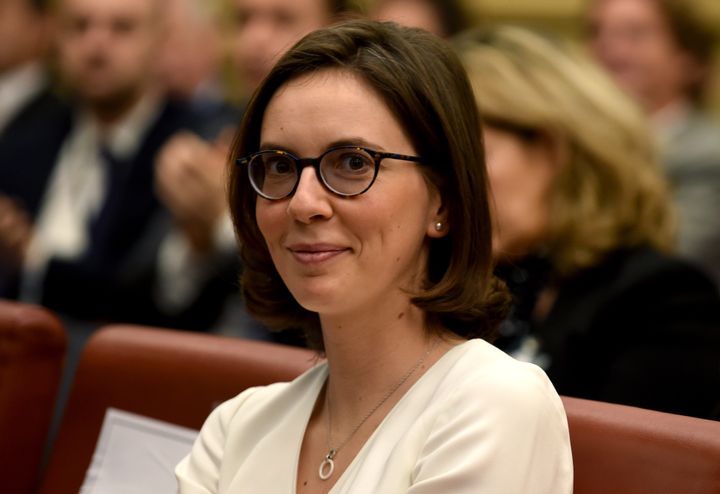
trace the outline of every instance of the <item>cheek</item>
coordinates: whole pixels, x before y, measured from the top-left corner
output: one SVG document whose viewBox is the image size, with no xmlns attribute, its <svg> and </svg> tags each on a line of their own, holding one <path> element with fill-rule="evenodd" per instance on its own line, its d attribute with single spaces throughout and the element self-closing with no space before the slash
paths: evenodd
<svg viewBox="0 0 720 494">
<path fill-rule="evenodd" d="M 551 185 L 552 177 L 548 167 L 529 156 L 525 156 L 521 154 L 509 154 L 499 157 L 488 164 L 488 174 L 493 195 L 493 210 L 501 227 L 509 228 L 511 224 L 522 223 L 529 217 L 535 217 L 546 208 L 546 199 Z"/>
<path fill-rule="evenodd" d="M 273 213 L 273 204 L 267 204 L 259 198 L 256 204 L 256 212 L 255 216 L 258 227 L 262 235 L 267 243 L 270 243 L 274 231 L 277 230 L 277 214 Z"/>
</svg>

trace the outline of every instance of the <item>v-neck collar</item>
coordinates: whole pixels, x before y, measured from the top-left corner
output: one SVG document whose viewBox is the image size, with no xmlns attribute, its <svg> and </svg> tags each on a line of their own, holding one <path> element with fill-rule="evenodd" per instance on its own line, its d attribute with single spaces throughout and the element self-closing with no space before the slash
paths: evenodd
<svg viewBox="0 0 720 494">
<path fill-rule="evenodd" d="M 442 375 L 447 367 L 452 365 L 457 360 L 449 356 L 461 351 L 473 340 L 469 340 L 451 348 L 427 369 L 399 399 L 363 444 L 347 467 L 338 478 L 328 494 L 339 494 L 347 479 L 355 469 L 358 462 L 365 456 L 365 452 L 375 441 L 376 437 L 383 429 L 385 425 L 393 419 L 396 413 L 421 385 L 426 381 L 432 379 L 434 375 Z M 290 490 L 291 494 L 297 494 L 297 481 L 301 448 L 304 439 L 311 415 L 321 391 L 328 377 L 329 369 L 327 361 L 310 372 L 317 372 L 318 375 L 314 376 L 311 391 L 306 394 L 299 408 L 303 415 L 302 420 L 295 421 L 288 437 L 295 437 L 294 445 L 292 449 L 293 465 Z"/>
</svg>

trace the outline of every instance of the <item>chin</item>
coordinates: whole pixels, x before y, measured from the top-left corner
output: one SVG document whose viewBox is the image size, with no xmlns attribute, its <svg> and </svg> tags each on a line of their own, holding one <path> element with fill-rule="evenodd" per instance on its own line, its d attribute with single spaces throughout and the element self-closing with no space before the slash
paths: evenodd
<svg viewBox="0 0 720 494">
<path fill-rule="evenodd" d="M 307 281 L 303 283 L 288 287 L 291 293 L 300 306 L 309 311 L 319 313 L 324 313 L 335 312 L 342 303 L 343 300 L 347 300 L 345 296 L 342 296 L 343 290 L 340 290 L 338 286 L 316 280 Z"/>
</svg>

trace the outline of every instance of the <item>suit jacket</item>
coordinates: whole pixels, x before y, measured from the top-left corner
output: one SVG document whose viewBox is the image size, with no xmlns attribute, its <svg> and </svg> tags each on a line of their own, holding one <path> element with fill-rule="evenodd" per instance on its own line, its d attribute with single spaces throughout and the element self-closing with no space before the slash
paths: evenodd
<svg viewBox="0 0 720 494">
<path fill-rule="evenodd" d="M 683 261 L 663 255 L 649 248 L 615 251 L 598 265 L 558 284 L 557 297 L 547 317 L 541 321 L 532 320 L 529 310 L 521 305 L 534 305 L 535 298 L 525 293 L 525 300 L 517 299 L 512 324 L 538 339 L 540 346 L 540 360 L 560 394 L 583 398 L 624 404 L 699 417 L 720 419 L 720 298 L 714 285 L 705 275 Z M 537 276 L 526 271 L 525 276 L 507 278 L 515 293 L 522 293 L 522 285 Z M 506 350 L 517 343 L 518 335 L 507 330 L 496 344 Z"/>
<path fill-rule="evenodd" d="M 180 130 L 192 128 L 193 118 L 185 107 L 168 103 L 146 133 L 138 150 L 127 162 L 118 167 L 123 173 L 114 177 L 91 235 L 89 247 L 79 259 L 72 260 L 52 259 L 48 264 L 43 283 L 42 302 L 47 307 L 81 319 L 123 321 L 152 324 L 160 322 L 153 301 L 153 288 L 148 281 L 154 265 L 154 252 L 143 249 L 145 237 L 152 234 L 153 220 L 162 209 L 154 190 L 154 163 L 157 152 L 169 137 Z"/>
<path fill-rule="evenodd" d="M 60 147 L 71 128 L 72 121 L 70 108 L 47 87 L 38 94 L 21 110 L 0 135 L 0 193 L 13 197 L 21 203 L 33 219 L 37 216 L 48 179 L 55 164 Z"/>
<path fill-rule="evenodd" d="M 183 129 L 194 130 L 199 121 L 186 105 L 168 102 L 143 137 L 138 151 L 126 162 L 114 167 L 123 173 L 112 177 L 111 185 L 92 230 L 89 246 L 82 256 L 74 260 L 50 259 L 42 283 L 42 304 L 58 312 L 82 320 L 103 321 L 119 321 L 181 327 L 193 326 L 179 314 L 172 318 L 162 313 L 154 302 L 154 278 L 157 254 L 153 240 L 158 234 L 159 218 L 168 214 L 160 204 L 154 190 L 154 163 L 157 152 L 170 136 Z M 43 197 L 63 143 L 72 129 L 72 110 L 66 106 L 54 107 L 42 98 L 33 111 L 26 115 L 22 133 L 16 130 L 7 132 L 0 150 L 0 175 L 3 193 L 20 198 L 34 218 L 39 212 Z M 4 296 L 12 298 L 17 295 L 18 280 L 6 275 Z M 208 318 L 196 317 L 198 326 L 205 324 Z M 220 310 L 211 306 L 207 311 Z"/>
<path fill-rule="evenodd" d="M 34 221 L 39 211 L 43 195 L 63 141 L 70 130 L 72 121 L 70 108 L 47 87 L 27 103 L 8 124 L 0 136 L 0 194 L 11 197 L 20 203 Z M 14 298 L 18 295 L 19 273 L 15 266 L 9 266 L 0 261 L 0 297 Z"/>
</svg>

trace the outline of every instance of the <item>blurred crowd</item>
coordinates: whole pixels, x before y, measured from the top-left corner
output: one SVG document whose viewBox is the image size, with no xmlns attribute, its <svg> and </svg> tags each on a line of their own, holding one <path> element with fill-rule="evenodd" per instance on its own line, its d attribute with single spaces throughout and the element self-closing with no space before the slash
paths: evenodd
<svg viewBox="0 0 720 494">
<path fill-rule="evenodd" d="M 301 344 L 296 336 L 272 333 L 246 313 L 242 301 L 238 249 L 229 216 L 225 187 L 228 155 L 247 100 L 284 51 L 310 31 L 348 17 L 367 16 L 422 28 L 449 39 L 467 68 L 484 122 L 476 138 L 484 139 L 495 212 L 494 250 L 500 274 L 516 297 L 512 315 L 502 326 L 497 345 L 516 356 L 543 365 L 560 393 L 623 402 L 705 416 L 716 398 L 697 399 L 693 388 L 717 385 L 720 344 L 720 127 L 703 104 L 718 36 L 687 0 L 585 0 L 583 16 L 586 36 L 580 48 L 556 33 L 539 34 L 520 28 L 479 26 L 464 9 L 468 3 L 445 0 L 379 0 L 359 3 L 341 0 L 4 0 L 0 5 L 0 296 L 45 305 L 76 325 L 93 328 L 111 321 L 197 330 Z M 686 408 L 653 400 L 657 390 L 645 387 L 640 398 L 632 377 L 649 369 L 657 372 L 659 385 L 685 388 Z M 707 367 L 684 376 L 677 369 L 695 362 Z"/>
</svg>

